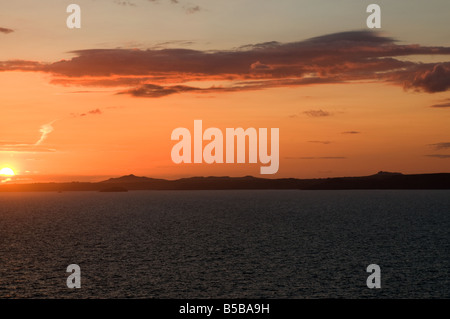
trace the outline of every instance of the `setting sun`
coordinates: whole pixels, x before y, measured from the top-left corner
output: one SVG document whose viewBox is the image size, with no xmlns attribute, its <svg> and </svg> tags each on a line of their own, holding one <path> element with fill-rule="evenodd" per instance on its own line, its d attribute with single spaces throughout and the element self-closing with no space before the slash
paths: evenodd
<svg viewBox="0 0 450 319">
<path fill-rule="evenodd" d="M 10 176 L 14 176 L 15 175 L 14 171 L 10 168 L 2 168 L 0 171 L 0 175 Z"/>
</svg>

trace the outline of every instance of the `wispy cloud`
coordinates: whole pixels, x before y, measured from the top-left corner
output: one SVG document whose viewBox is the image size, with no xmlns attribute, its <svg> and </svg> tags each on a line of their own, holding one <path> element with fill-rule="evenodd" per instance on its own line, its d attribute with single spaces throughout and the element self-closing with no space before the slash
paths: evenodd
<svg viewBox="0 0 450 319">
<path fill-rule="evenodd" d="M 39 131 L 40 131 L 41 135 L 40 139 L 33 145 L 37 146 L 40 145 L 47 137 L 50 133 L 54 131 L 54 129 L 52 125 L 55 121 L 50 122 L 50 123 L 42 125 Z"/>
<path fill-rule="evenodd" d="M 129 0 L 114 0 L 114 3 L 122 6 L 138 6 L 133 2 L 132 2 Z"/>
<path fill-rule="evenodd" d="M 172 40 L 170 41 L 166 41 L 157 43 L 150 48 L 153 49 L 164 49 L 175 46 L 179 46 L 184 47 L 192 45 L 196 43 L 194 41 L 182 40 Z"/>
<path fill-rule="evenodd" d="M 445 108 L 450 107 L 450 99 L 446 99 L 444 100 L 440 103 L 432 105 L 429 107 L 436 108 Z"/>
<path fill-rule="evenodd" d="M 0 152 L 29 152 L 33 153 L 38 152 L 54 152 L 55 149 L 43 147 L 41 145 L 46 139 L 50 133 L 54 131 L 52 124 L 57 121 L 55 120 L 47 124 L 42 125 L 39 130 L 40 134 L 40 138 L 34 143 L 18 143 L 4 142 L 0 142 Z"/>
<path fill-rule="evenodd" d="M 102 114 L 102 111 L 101 110 L 97 108 L 98 109 L 96 109 L 89 111 L 88 110 L 88 114 L 98 115 Z"/>
<path fill-rule="evenodd" d="M 434 158 L 443 159 L 449 159 L 450 157 L 450 155 L 442 154 L 432 154 L 430 155 L 425 155 L 425 156 Z"/>
<path fill-rule="evenodd" d="M 250 66 L 251 70 L 257 70 L 255 71 L 262 70 L 267 70 L 271 69 L 271 66 L 264 64 L 259 61 L 255 61 L 257 62 L 251 64 Z"/>
<path fill-rule="evenodd" d="M 145 84 L 140 87 L 124 91 L 118 94 L 129 94 L 136 97 L 153 97 L 153 98 L 166 96 L 178 93 L 193 91 L 199 91 L 202 89 L 193 87 L 180 85 L 174 86 L 163 86 L 151 84 Z"/>
<path fill-rule="evenodd" d="M 100 110 L 102 109 L 97 108 L 89 111 L 85 113 L 72 113 L 71 116 L 74 117 L 84 117 L 90 115 L 100 115 L 104 113 Z"/>
<path fill-rule="evenodd" d="M 342 132 L 342 134 L 351 134 L 349 135 L 356 134 L 361 134 L 361 132 L 357 131 L 344 131 L 346 132 Z"/>
<path fill-rule="evenodd" d="M 326 117 L 332 115 L 330 112 L 324 111 L 321 109 L 319 110 L 312 110 L 304 111 L 303 113 L 310 117 Z"/>
<path fill-rule="evenodd" d="M 233 83 L 229 86 L 212 86 L 204 88 L 182 85 L 167 85 L 145 84 L 138 87 L 118 92 L 118 94 L 129 94 L 135 97 L 144 97 L 157 98 L 179 93 L 193 92 L 198 93 L 209 93 L 232 92 L 251 90 L 259 90 L 274 87 L 279 87 L 287 85 L 295 85 L 297 82 L 300 86 L 302 81 L 306 84 L 311 84 L 316 82 L 312 79 L 300 79 L 296 81 L 292 80 L 264 81 L 242 81 Z M 317 83 L 322 83 L 319 79 Z"/>
<path fill-rule="evenodd" d="M 428 145 L 431 146 L 435 148 L 436 150 L 449 149 L 450 147 L 450 142 L 445 142 L 441 143 L 437 143 Z"/>
<path fill-rule="evenodd" d="M 188 14 L 193 14 L 198 12 L 202 10 L 202 8 L 198 5 L 196 5 L 189 3 L 182 6 L 184 11 Z M 167 0 L 172 4 L 177 5 L 182 4 L 180 0 Z M 147 0 L 150 2 L 157 4 L 161 2 L 160 0 Z"/>
<path fill-rule="evenodd" d="M 186 13 L 189 14 L 193 14 L 198 12 L 202 10 L 201 9 L 200 6 L 196 5 L 197 6 L 185 6 L 184 8 Z"/>
<path fill-rule="evenodd" d="M 56 152 L 56 149 L 43 147 L 38 147 L 34 144 L 4 144 L 0 143 L 0 152 L 11 152 L 32 153 L 41 153 Z"/>
<path fill-rule="evenodd" d="M 1 27 L 0 28 L 0 33 L 8 34 L 14 32 L 14 30 L 12 29 Z"/>
</svg>

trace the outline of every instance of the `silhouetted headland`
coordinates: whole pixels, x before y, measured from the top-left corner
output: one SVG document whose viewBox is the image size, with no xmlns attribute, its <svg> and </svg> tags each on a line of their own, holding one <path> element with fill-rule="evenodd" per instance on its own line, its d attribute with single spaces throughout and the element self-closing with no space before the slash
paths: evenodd
<svg viewBox="0 0 450 319">
<path fill-rule="evenodd" d="M 362 189 L 450 189 L 450 173 L 419 174 L 407 175 L 399 173 L 391 173 L 381 171 L 374 175 L 358 177 L 348 177 L 305 179 L 287 178 L 275 179 L 259 178 L 251 176 L 239 177 L 195 177 L 172 180 L 158 179 L 129 175 L 94 183 L 81 182 L 59 183 L 8 184 L 0 185 L 0 191 L 6 192 L 11 191 L 105 191 L 117 191 L 118 187 L 125 191 L 130 190 L 216 190 L 239 189 L 288 189 L 311 190 L 339 190 Z"/>
</svg>

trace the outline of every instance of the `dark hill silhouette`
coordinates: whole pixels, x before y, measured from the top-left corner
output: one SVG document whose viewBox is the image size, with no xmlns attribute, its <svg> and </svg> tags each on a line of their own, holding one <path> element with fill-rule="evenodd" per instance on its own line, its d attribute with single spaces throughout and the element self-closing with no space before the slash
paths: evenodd
<svg viewBox="0 0 450 319">
<path fill-rule="evenodd" d="M 107 180 L 99 182 L 102 183 L 138 183 L 156 181 L 160 181 L 163 179 L 157 179 L 145 177 L 141 177 L 131 174 L 129 175 L 123 176 L 116 178 L 111 178 Z"/>
<path fill-rule="evenodd" d="M 373 175 L 370 176 L 387 176 L 400 175 L 404 175 L 401 173 L 395 172 L 391 172 L 379 171 L 377 174 Z"/>
<path fill-rule="evenodd" d="M 213 176 L 184 178 L 176 180 L 157 179 L 130 175 L 110 179 L 96 183 L 82 183 L 78 182 L 64 183 L 6 184 L 0 185 L 0 191 L 98 191 L 116 187 L 120 187 L 127 190 L 214 190 L 237 189 L 290 189 L 313 190 L 368 189 L 450 189 L 450 173 L 422 174 L 406 175 L 399 173 L 391 173 L 381 171 L 374 175 L 358 177 L 347 177 L 312 179 L 297 179 L 293 178 L 271 179 L 248 176 L 240 177 L 230 177 L 226 176 L 218 177 Z"/>
</svg>

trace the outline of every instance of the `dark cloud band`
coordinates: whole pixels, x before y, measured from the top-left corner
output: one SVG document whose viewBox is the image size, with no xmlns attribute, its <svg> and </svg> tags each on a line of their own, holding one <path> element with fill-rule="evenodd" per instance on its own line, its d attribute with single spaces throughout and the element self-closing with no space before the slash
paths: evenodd
<svg viewBox="0 0 450 319">
<path fill-rule="evenodd" d="M 428 47 L 417 45 L 399 45 L 391 38 L 369 31 L 356 31 L 331 34 L 298 42 L 286 43 L 272 42 L 243 46 L 234 50 L 206 51 L 183 49 L 97 49 L 73 51 L 76 57 L 51 63 L 17 60 L 0 62 L 0 71 L 12 71 L 17 70 L 52 73 L 55 77 L 52 82 L 66 85 L 91 86 L 134 86 L 134 88 L 120 92 L 139 97 L 161 97 L 177 93 L 196 92 L 219 92 L 262 89 L 271 87 L 292 86 L 327 83 L 343 83 L 353 81 L 382 81 L 402 86 L 406 89 L 432 93 L 450 90 L 450 62 L 436 63 L 417 63 L 398 58 L 416 55 L 450 55 L 450 47 Z M 215 86 L 209 89 L 182 85 L 190 81 L 229 82 L 228 88 Z"/>
</svg>

